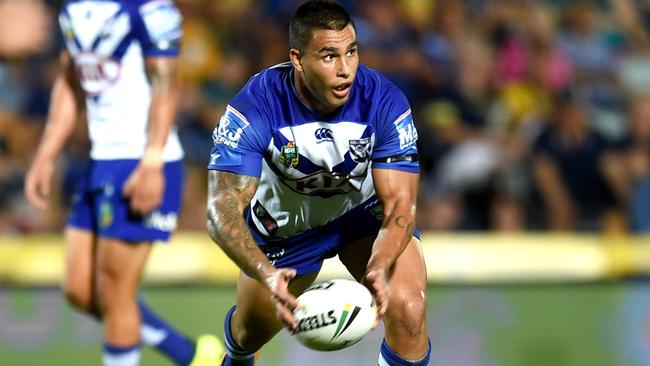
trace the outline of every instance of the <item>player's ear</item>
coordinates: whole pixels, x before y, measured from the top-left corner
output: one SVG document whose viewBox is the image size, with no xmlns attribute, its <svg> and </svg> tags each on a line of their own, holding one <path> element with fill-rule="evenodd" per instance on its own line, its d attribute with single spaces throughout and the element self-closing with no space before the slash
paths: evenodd
<svg viewBox="0 0 650 366">
<path fill-rule="evenodd" d="M 296 71 L 301 72 L 303 71 L 302 62 L 302 56 L 299 50 L 297 49 L 292 48 L 290 51 L 290 60 L 293 66 L 296 70 Z"/>
</svg>

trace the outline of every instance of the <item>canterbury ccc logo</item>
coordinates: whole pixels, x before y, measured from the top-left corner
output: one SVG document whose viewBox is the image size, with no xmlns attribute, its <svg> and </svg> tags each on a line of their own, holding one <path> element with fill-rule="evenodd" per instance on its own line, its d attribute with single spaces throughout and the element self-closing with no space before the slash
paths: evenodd
<svg viewBox="0 0 650 366">
<path fill-rule="evenodd" d="M 322 141 L 333 141 L 333 132 L 331 129 L 327 128 L 317 128 L 314 134 L 317 140 Z"/>
<path fill-rule="evenodd" d="M 343 334 L 349 327 L 360 312 L 361 308 L 355 305 L 351 312 L 352 305 L 347 303 L 340 319 L 338 323 L 337 328 L 330 342 L 334 340 Z"/>
</svg>

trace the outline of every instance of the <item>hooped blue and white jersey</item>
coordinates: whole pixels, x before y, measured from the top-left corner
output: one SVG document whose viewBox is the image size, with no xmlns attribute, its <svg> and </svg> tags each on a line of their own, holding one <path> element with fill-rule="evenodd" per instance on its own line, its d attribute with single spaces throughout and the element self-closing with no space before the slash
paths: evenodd
<svg viewBox="0 0 650 366">
<path fill-rule="evenodd" d="M 96 160 L 137 159 L 141 157 L 146 147 L 148 119 L 151 100 L 151 93 L 144 62 L 146 57 L 176 57 L 179 52 L 179 43 L 181 36 L 181 16 L 171 0 L 67 0 L 61 9 L 59 20 L 66 47 L 74 63 L 80 83 L 86 96 L 88 127 L 92 144 L 91 157 Z M 170 132 L 163 156 L 166 161 L 181 160 L 183 153 L 175 129 Z"/>
<path fill-rule="evenodd" d="M 293 68 L 289 62 L 265 70 L 252 77 L 243 89 L 230 102 L 213 133 L 213 147 L 208 169 L 260 177 L 260 183 L 250 205 L 250 220 L 262 234 L 270 238 L 286 238 L 326 224 L 367 201 L 375 195 L 370 168 L 397 169 L 414 173 L 419 172 L 418 163 L 409 161 L 392 163 L 378 162 L 372 160 L 395 156 L 416 154 L 417 135 L 407 99 L 397 87 L 377 71 L 360 65 L 347 102 L 329 119 L 312 112 L 299 98 L 293 82 Z"/>
</svg>

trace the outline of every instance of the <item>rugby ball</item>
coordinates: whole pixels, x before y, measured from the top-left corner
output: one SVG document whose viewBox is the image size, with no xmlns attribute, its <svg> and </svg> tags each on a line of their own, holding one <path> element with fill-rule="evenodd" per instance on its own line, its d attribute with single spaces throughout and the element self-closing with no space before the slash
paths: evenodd
<svg viewBox="0 0 650 366">
<path fill-rule="evenodd" d="M 339 350 L 350 346 L 361 340 L 370 330 L 376 318 L 376 307 L 372 295 L 366 287 L 356 281 L 340 279 L 321 282 L 307 289 L 297 298 L 299 305 L 293 312 L 298 321 L 298 327 L 295 334 L 296 338 L 305 346 L 314 350 L 325 351 Z"/>
</svg>

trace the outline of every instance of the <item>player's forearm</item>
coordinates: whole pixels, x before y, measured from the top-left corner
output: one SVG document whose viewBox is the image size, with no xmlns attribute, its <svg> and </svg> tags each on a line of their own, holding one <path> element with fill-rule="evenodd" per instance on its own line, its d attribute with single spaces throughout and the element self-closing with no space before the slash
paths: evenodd
<svg viewBox="0 0 650 366">
<path fill-rule="evenodd" d="M 382 226 L 375 241 L 366 271 L 376 269 L 389 270 L 404 250 L 411 239 L 415 225 L 416 200 L 419 175 L 391 169 L 373 169 L 373 178 L 376 192 L 382 203 L 383 211 L 383 219 Z"/>
<path fill-rule="evenodd" d="M 213 241 L 218 244 L 230 259 L 243 271 L 249 276 L 258 280 L 262 281 L 274 268 L 262 251 L 258 247 L 253 238 L 248 227 L 240 214 L 232 211 L 224 211 L 224 206 L 212 201 L 208 210 L 208 230 Z"/>
<path fill-rule="evenodd" d="M 386 202 L 384 205 L 384 216 L 381 228 L 373 245 L 372 252 L 367 267 L 368 271 L 380 268 L 385 270 L 389 270 L 407 246 L 412 237 L 415 224 L 415 204 L 410 204 L 410 202 Z"/>
<path fill-rule="evenodd" d="M 230 173 L 210 171 L 209 176 L 207 218 L 207 227 L 212 240 L 219 245 L 222 249 L 238 266 L 244 272 L 251 277 L 261 281 L 275 269 L 253 239 L 251 232 L 243 217 L 243 211 L 254 193 L 259 182 L 259 178 L 239 175 Z"/>
<path fill-rule="evenodd" d="M 154 59 L 152 60 L 147 60 L 147 74 L 150 82 L 152 97 L 150 109 L 147 136 L 147 143 L 142 161 L 147 165 L 160 166 L 163 162 L 163 158 L 162 153 L 175 118 L 178 103 L 179 87 L 176 60 Z"/>
<path fill-rule="evenodd" d="M 44 132 L 37 152 L 36 159 L 53 159 L 59 154 L 67 140 L 74 130 L 77 121 L 79 105 L 73 88 L 70 84 L 68 77 L 62 72 L 57 77 L 53 86 L 48 116 Z"/>
</svg>

